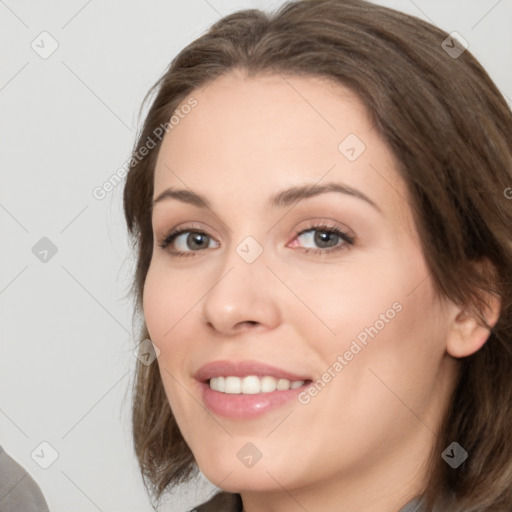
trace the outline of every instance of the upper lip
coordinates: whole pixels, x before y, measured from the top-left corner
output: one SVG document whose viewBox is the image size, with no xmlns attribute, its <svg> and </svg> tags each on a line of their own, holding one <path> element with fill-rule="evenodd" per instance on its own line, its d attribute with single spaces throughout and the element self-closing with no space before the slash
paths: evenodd
<svg viewBox="0 0 512 512">
<path fill-rule="evenodd" d="M 222 376 L 232 376 L 243 377 L 253 375 L 261 377 L 266 376 L 271 376 L 278 379 L 287 379 L 291 381 L 305 381 L 310 379 L 306 376 L 302 376 L 269 364 L 253 360 L 234 361 L 226 360 L 220 360 L 208 363 L 204 365 L 195 373 L 194 378 L 201 382 L 205 382 L 212 378 Z"/>
</svg>

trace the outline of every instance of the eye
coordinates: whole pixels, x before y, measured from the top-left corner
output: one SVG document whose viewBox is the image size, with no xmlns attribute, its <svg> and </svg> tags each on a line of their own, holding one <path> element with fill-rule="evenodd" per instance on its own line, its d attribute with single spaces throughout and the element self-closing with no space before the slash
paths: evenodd
<svg viewBox="0 0 512 512">
<path fill-rule="evenodd" d="M 335 226 L 319 224 L 309 226 L 295 235 L 294 241 L 288 247 L 296 247 L 302 249 L 304 253 L 324 254 L 341 250 L 347 248 L 355 243 L 355 238 Z M 177 229 L 170 232 L 158 245 L 163 249 L 169 252 L 171 257 L 185 257 L 192 256 L 204 249 L 216 248 L 220 244 L 205 232 L 199 229 L 185 228 Z M 301 240 L 306 247 L 297 244 L 295 240 Z M 306 246 L 314 244 L 317 247 L 308 247 Z"/>
<path fill-rule="evenodd" d="M 303 252 L 308 253 L 323 254 L 341 250 L 354 244 L 355 239 L 347 233 L 343 231 L 335 226 L 321 225 L 313 225 L 302 231 L 297 234 L 296 239 L 302 239 L 303 244 L 312 245 L 314 247 L 305 247 Z M 294 242 L 291 246 L 298 246 Z"/>
<path fill-rule="evenodd" d="M 218 246 L 218 242 L 215 241 L 206 233 L 197 229 L 183 229 L 175 230 L 168 234 L 164 240 L 157 245 L 161 246 L 164 250 L 168 250 L 173 257 L 185 256 L 193 256 L 193 253 L 206 248 L 210 248 Z M 167 248 L 172 245 L 176 246 L 172 250 Z"/>
</svg>

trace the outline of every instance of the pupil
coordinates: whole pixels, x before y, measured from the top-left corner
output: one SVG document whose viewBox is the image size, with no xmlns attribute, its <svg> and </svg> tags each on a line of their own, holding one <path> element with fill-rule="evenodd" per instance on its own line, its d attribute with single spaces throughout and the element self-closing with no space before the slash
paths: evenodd
<svg viewBox="0 0 512 512">
<path fill-rule="evenodd" d="M 329 241 L 334 243 L 332 243 L 326 247 L 335 246 L 336 244 L 336 239 L 338 235 L 334 233 L 322 232 L 317 232 L 315 235 L 315 243 L 322 247 L 322 246 L 325 247 L 326 245 L 321 245 L 325 242 L 329 243 Z"/>
<path fill-rule="evenodd" d="M 188 245 L 191 249 L 196 248 L 201 248 L 201 241 L 205 242 L 204 241 L 203 238 L 205 238 L 203 234 L 199 233 L 191 233 L 189 236 L 189 242 L 191 239 L 192 243 Z"/>
</svg>

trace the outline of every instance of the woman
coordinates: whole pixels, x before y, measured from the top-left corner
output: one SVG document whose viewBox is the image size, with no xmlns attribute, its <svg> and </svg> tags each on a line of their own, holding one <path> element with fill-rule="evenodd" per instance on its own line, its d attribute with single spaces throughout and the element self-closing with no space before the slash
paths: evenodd
<svg viewBox="0 0 512 512">
<path fill-rule="evenodd" d="M 512 182 L 512 114 L 500 92 L 462 42 L 419 19 L 360 0 L 298 0 L 269 15 L 251 9 L 222 18 L 175 58 L 159 82 L 136 146 L 124 190 L 125 217 L 138 253 L 134 288 L 137 312 L 143 313 L 141 339 L 150 339 L 159 358 L 138 364 L 133 416 L 135 450 L 144 476 L 156 497 L 194 475 L 198 467 L 222 491 L 196 510 L 255 511 L 512 511 L 512 428 L 511 334 L 512 204 L 505 193 Z"/>
</svg>

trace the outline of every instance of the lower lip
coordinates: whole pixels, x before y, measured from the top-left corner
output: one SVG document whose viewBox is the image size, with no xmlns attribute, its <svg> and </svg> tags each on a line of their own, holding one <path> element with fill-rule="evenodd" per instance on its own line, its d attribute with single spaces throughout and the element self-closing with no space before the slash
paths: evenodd
<svg viewBox="0 0 512 512">
<path fill-rule="evenodd" d="M 203 402 L 209 410 L 217 415 L 233 419 L 239 419 L 246 420 L 258 417 L 264 414 L 281 407 L 293 400 L 301 392 L 311 384 L 309 383 L 305 384 L 299 388 L 282 391 L 276 391 L 267 393 L 249 394 L 231 394 L 212 390 L 207 382 L 200 382 L 202 393 Z"/>
</svg>

